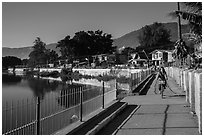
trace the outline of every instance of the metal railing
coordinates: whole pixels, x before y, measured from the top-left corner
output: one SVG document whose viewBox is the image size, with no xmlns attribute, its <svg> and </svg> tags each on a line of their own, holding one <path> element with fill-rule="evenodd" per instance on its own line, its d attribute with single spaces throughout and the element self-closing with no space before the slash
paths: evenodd
<svg viewBox="0 0 204 137">
<path fill-rule="evenodd" d="M 53 134 L 63 128 L 77 121 L 82 121 L 84 117 L 97 110 L 97 109 L 104 108 L 105 105 L 116 99 L 116 80 L 111 80 L 107 82 L 101 82 L 101 85 L 97 86 L 84 85 L 79 87 L 77 87 L 70 89 L 63 90 L 58 94 L 55 93 L 47 95 L 47 97 L 43 99 L 39 97 L 36 98 L 19 101 L 16 103 L 10 103 L 10 104 L 6 102 L 4 107 L 2 110 L 2 133 L 6 135 L 32 135 L 37 134 L 46 135 Z"/>
<path fill-rule="evenodd" d="M 131 73 L 130 76 L 130 89 L 131 91 L 135 89 L 138 85 L 150 75 L 152 74 L 152 70 L 151 69 L 148 69 L 134 73 Z"/>
</svg>

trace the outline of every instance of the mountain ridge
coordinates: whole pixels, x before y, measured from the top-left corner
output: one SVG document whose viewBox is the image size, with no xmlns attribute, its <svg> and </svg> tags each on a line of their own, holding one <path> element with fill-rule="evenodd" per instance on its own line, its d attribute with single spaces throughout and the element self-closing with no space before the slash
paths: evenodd
<svg viewBox="0 0 204 137">
<path fill-rule="evenodd" d="M 139 34 L 143 31 L 142 30 L 143 27 L 137 30 L 132 31 L 118 38 L 114 39 L 113 40 L 113 46 L 117 46 L 117 48 L 120 48 L 124 46 L 124 47 L 128 47 L 135 48 L 139 46 L 139 42 L 138 38 Z M 15 56 L 22 59 L 28 58 L 29 55 L 32 50 L 32 47 L 26 47 L 14 48 L 2 47 L 2 56 Z M 171 41 L 176 41 L 178 38 L 178 34 L 177 23 L 175 22 L 170 22 L 166 23 L 161 23 L 163 24 L 165 28 L 169 29 L 171 34 Z M 60 50 L 57 48 L 56 47 L 57 43 L 51 43 L 46 45 L 46 48 L 49 49 L 55 50 L 58 54 L 59 56 L 60 54 Z M 185 25 L 182 25 L 181 29 L 182 33 L 186 33 L 190 31 L 189 26 Z M 149 26 L 153 24 L 148 25 Z"/>
<path fill-rule="evenodd" d="M 7 56 L 15 56 L 19 58 L 24 59 L 28 58 L 30 53 L 32 50 L 32 46 L 30 46 L 28 47 L 12 48 L 6 47 L 2 47 L 2 57 Z M 60 52 L 58 48 L 56 48 L 57 43 L 50 43 L 52 44 L 48 44 L 44 47 L 46 47 L 46 49 L 50 49 L 55 51 L 59 54 L 57 55 L 60 55 Z"/>
<path fill-rule="evenodd" d="M 135 47 L 139 46 L 139 42 L 138 37 L 142 31 L 142 29 L 144 26 L 141 28 L 137 30 L 135 30 L 120 37 L 116 39 L 114 39 L 113 46 L 117 46 L 117 48 L 126 47 L 137 48 Z M 166 23 L 161 23 L 165 26 L 164 27 L 170 30 L 171 37 L 171 41 L 175 42 L 178 38 L 178 33 L 177 22 L 168 22 Z M 186 33 L 190 31 L 190 29 L 188 25 L 182 25 L 181 30 L 182 33 Z M 147 26 L 149 26 L 153 25 L 151 24 L 149 25 Z"/>
</svg>

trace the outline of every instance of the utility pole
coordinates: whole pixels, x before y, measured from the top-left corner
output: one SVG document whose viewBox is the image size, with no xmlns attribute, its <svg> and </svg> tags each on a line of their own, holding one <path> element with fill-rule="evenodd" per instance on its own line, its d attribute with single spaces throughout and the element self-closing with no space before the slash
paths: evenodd
<svg viewBox="0 0 204 137">
<path fill-rule="evenodd" d="M 149 58 L 146 53 L 144 49 L 143 50 L 143 51 L 146 56 L 148 60 L 148 64 L 147 69 L 149 66 L 149 60 L 150 62 Z"/>
<path fill-rule="evenodd" d="M 178 34 L 179 44 L 181 44 L 182 37 L 181 30 L 181 24 L 180 13 L 181 15 L 180 10 L 180 4 L 181 3 L 177 2 L 177 6 L 178 18 L 178 23 L 177 21 L 178 29 Z M 180 64 L 175 63 L 180 66 L 181 66 L 181 61 L 177 62 Z M 179 60 L 177 59 L 176 58 L 177 61 L 176 62 Z"/>
<path fill-rule="evenodd" d="M 181 25 L 180 12 L 180 4 L 181 3 L 177 2 L 178 12 L 178 37 L 180 41 L 182 39 L 181 30 Z"/>
</svg>

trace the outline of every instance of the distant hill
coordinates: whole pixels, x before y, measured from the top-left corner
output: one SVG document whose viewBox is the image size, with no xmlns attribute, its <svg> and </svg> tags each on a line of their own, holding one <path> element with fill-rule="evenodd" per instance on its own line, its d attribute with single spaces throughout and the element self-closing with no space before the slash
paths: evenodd
<svg viewBox="0 0 204 137">
<path fill-rule="evenodd" d="M 142 27 L 141 29 L 134 31 L 131 32 L 119 38 L 115 39 L 114 40 L 113 45 L 118 47 L 119 48 L 124 47 L 122 46 L 136 48 L 139 44 L 139 42 L 138 37 L 142 30 Z M 9 48 L 3 47 L 2 50 L 2 56 L 14 56 L 18 57 L 22 59 L 28 58 L 29 55 L 32 50 L 32 47 L 14 48 Z M 171 31 L 171 41 L 176 41 L 178 36 L 177 25 L 176 21 L 171 23 L 163 23 L 164 26 Z M 60 55 L 59 49 L 57 48 L 56 47 L 57 44 L 56 43 L 52 43 L 52 44 L 45 45 L 47 49 L 51 49 L 54 50 Z M 187 25 L 183 25 L 182 28 L 182 33 L 186 33 L 189 32 L 189 27 Z"/>
<path fill-rule="evenodd" d="M 2 50 L 2 54 L 3 58 L 5 56 L 15 56 L 22 59 L 28 58 L 29 55 L 32 50 L 32 47 L 28 47 L 16 48 L 11 48 L 3 47 Z M 58 48 L 56 48 L 57 43 L 53 43 L 46 45 L 46 49 L 51 49 L 57 52 L 59 56 L 60 54 L 60 52 Z"/>
<path fill-rule="evenodd" d="M 119 48 L 124 47 L 122 46 L 127 47 L 136 48 L 139 44 L 139 42 L 138 37 L 141 32 L 142 32 L 142 27 L 141 29 L 134 31 L 131 32 L 119 38 L 115 39 L 114 40 L 113 45 L 118 47 Z M 162 23 L 167 30 L 168 28 L 171 32 L 171 41 L 175 42 L 178 38 L 178 32 L 177 23 L 175 22 L 171 22 L 169 23 Z M 181 29 L 182 33 L 185 33 L 189 32 L 190 29 L 188 25 L 182 25 Z"/>
</svg>

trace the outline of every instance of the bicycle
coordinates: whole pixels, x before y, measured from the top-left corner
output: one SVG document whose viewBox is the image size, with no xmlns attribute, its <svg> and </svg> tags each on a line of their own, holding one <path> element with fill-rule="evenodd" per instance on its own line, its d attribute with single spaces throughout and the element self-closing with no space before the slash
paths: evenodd
<svg viewBox="0 0 204 137">
<path fill-rule="evenodd" d="M 161 96 L 162 100 L 164 98 L 163 95 L 165 85 L 165 81 L 160 79 L 159 80 L 159 84 L 158 82 L 159 89 Z"/>
</svg>

